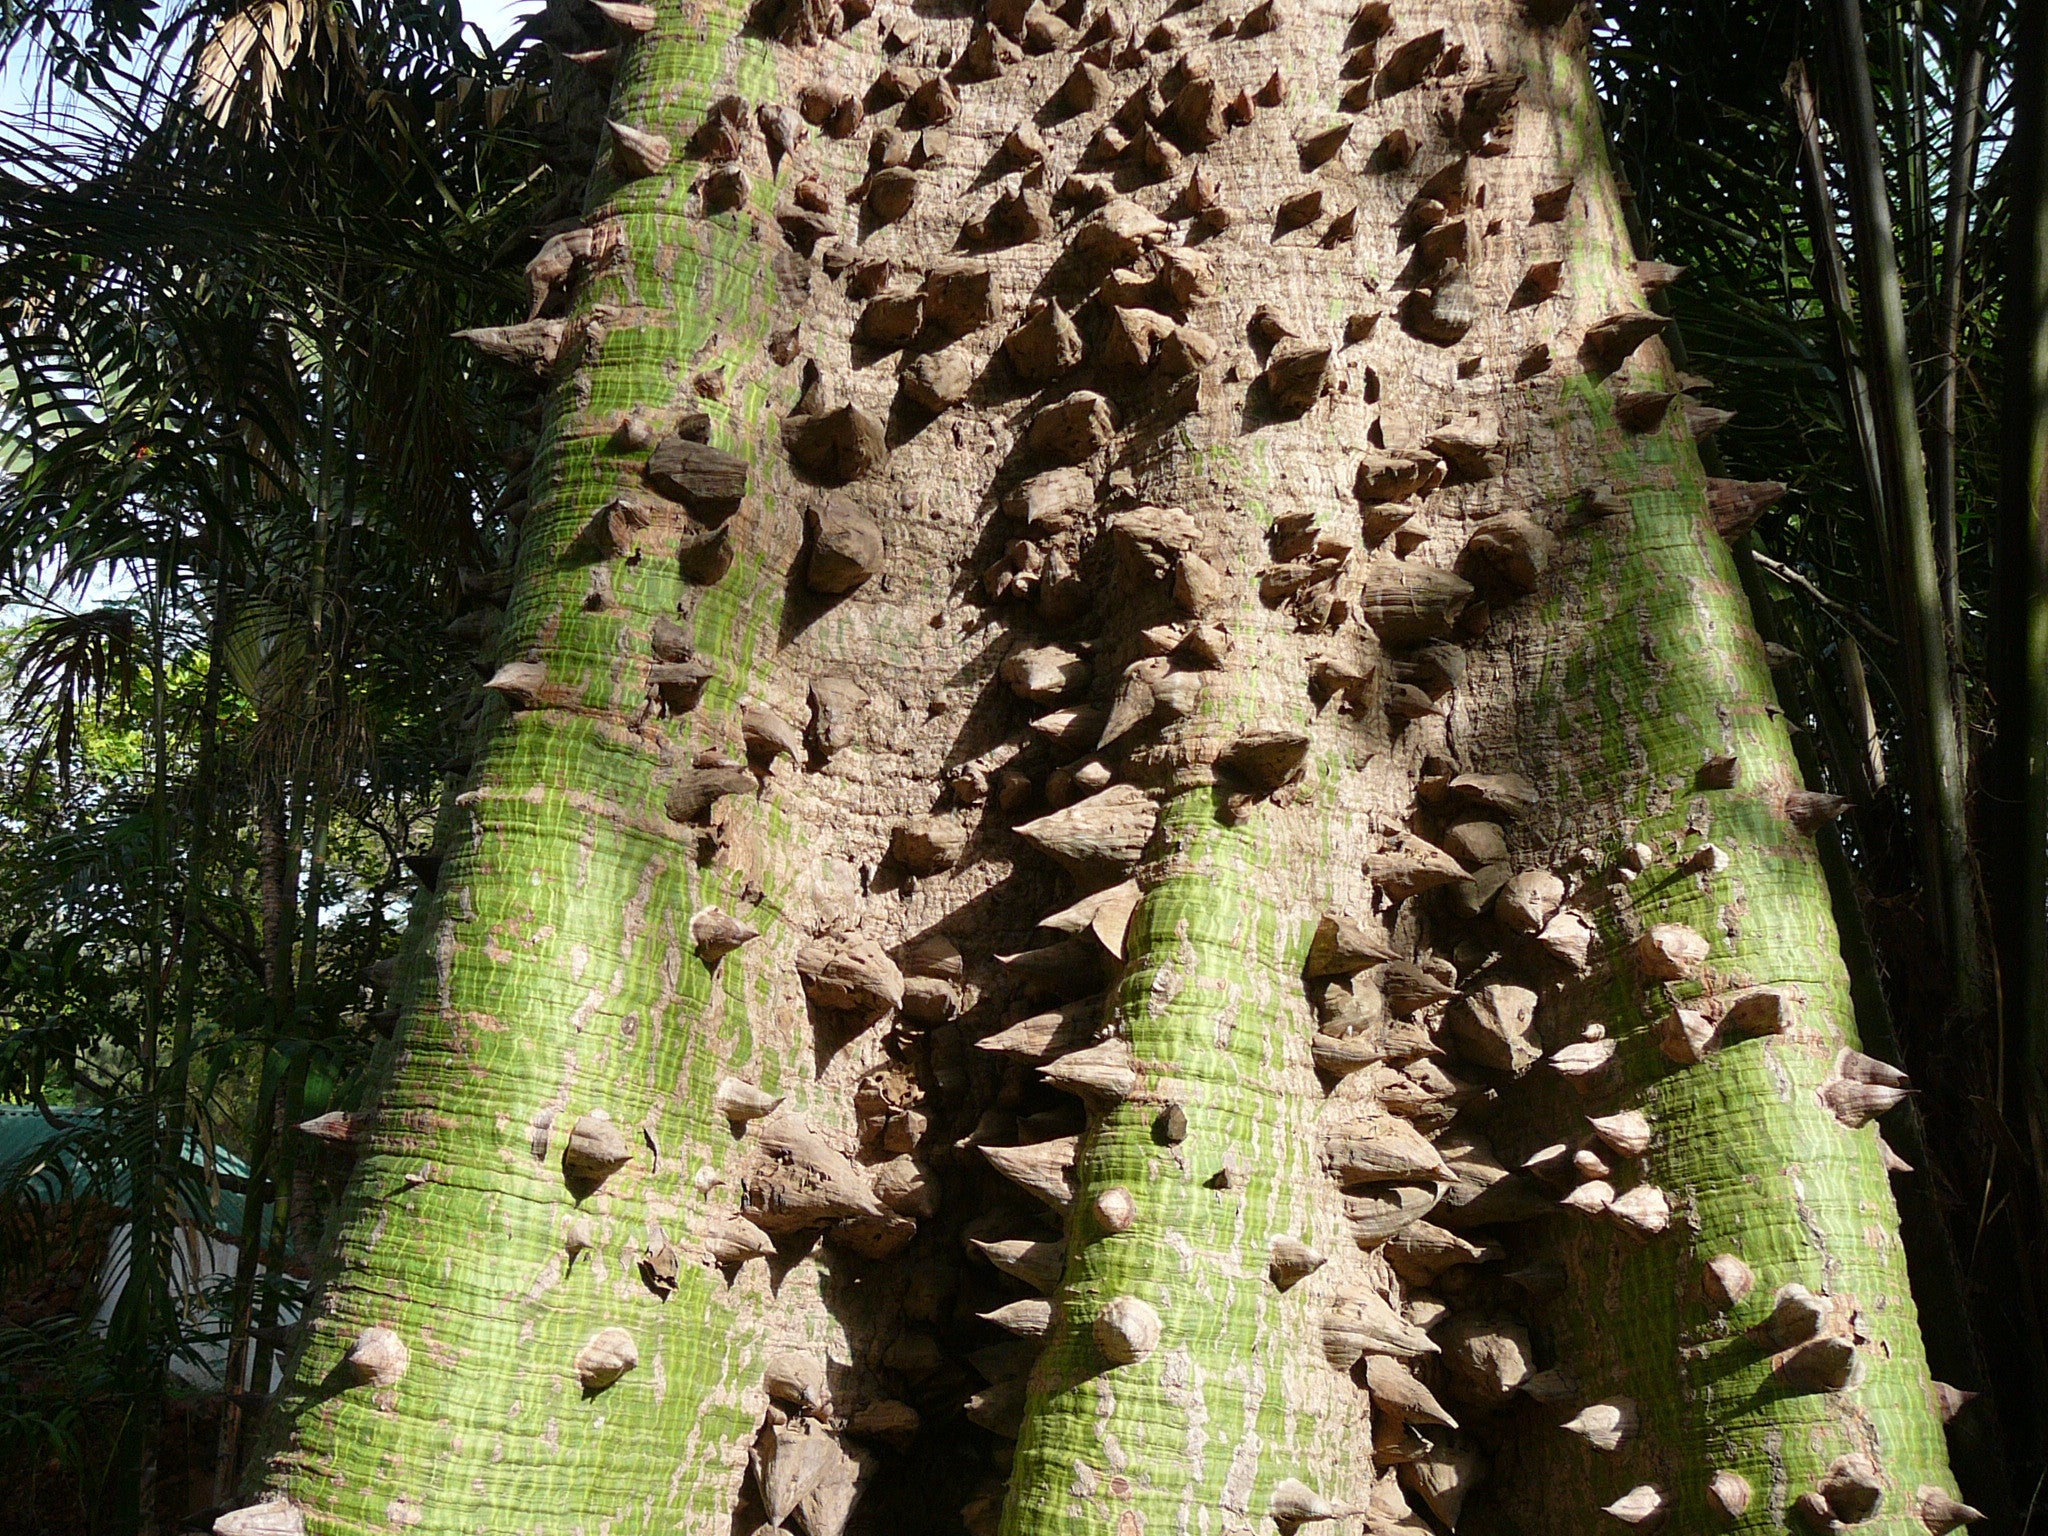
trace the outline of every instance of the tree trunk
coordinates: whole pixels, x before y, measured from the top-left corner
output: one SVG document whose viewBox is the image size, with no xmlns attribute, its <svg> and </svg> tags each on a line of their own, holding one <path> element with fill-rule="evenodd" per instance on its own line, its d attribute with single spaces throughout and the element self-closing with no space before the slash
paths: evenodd
<svg viewBox="0 0 2048 1536">
<path fill-rule="evenodd" d="M 1949 1477 L 1875 1129 L 1827 897 L 1787 736 L 1628 251 L 1584 63 L 1585 17 L 1542 25 L 1492 9 L 1287 4 L 1139 19 L 997 6 L 991 16 L 855 17 L 797 0 L 749 30 L 730 6 L 670 13 L 622 58 L 610 116 L 675 148 L 667 170 L 591 188 L 588 243 L 542 253 L 540 293 L 585 268 L 575 309 L 479 342 L 512 358 L 568 340 L 536 458 L 488 735 L 408 950 L 404 1013 L 269 1469 L 316 1530 L 752 1530 L 770 1518 L 831 1536 L 844 1524 L 974 1533 L 1252 1531 L 1328 1518 L 1422 1531 L 1425 1507 L 1466 1530 L 1587 1531 L 1615 1517 L 1705 1531 L 1716 1473 L 1747 1479 L 1746 1529 L 1776 1528 L 1801 1497 L 1856 1500 L 1868 1456 L 1892 1533 Z M 1791 1284 L 1821 1296 L 1802 1332 L 1794 1296 L 1776 1357 L 1748 1335 Z M 1755 1277 L 1729 1312 L 1709 1306 L 1706 1265 L 1732 1253 Z M 625 135 L 606 163 L 647 171 L 663 152 Z"/>
</svg>

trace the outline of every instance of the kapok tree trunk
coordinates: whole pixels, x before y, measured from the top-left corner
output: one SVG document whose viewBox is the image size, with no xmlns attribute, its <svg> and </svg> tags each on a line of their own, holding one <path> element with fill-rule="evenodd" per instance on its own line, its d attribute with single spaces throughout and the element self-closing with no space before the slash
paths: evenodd
<svg viewBox="0 0 2048 1536">
<path fill-rule="evenodd" d="M 1876 1129 L 1899 1085 L 1860 1055 L 1810 829 L 1831 805 L 1802 789 L 1723 541 L 1769 492 L 1703 478 L 1688 433 L 1713 421 L 1669 376 L 1625 241 L 1583 62 L 1585 18 L 1436 3 L 952 10 L 791 3 L 749 23 L 733 5 L 605 12 L 626 34 L 587 221 L 536 262 L 540 320 L 477 340 L 547 386 L 489 727 L 419 916 L 387 1082 L 352 1136 L 358 1166 L 268 1473 L 277 1501 L 218 1529 L 723 1532 L 773 1524 L 994 1533 L 1400 1530 L 1779 1529 L 1794 1513 L 1902 1533 L 1956 1518 Z"/>
</svg>

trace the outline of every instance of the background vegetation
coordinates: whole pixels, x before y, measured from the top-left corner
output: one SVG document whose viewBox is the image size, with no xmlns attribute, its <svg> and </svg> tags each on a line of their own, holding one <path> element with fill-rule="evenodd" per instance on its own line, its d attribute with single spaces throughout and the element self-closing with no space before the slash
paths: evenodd
<svg viewBox="0 0 2048 1536">
<path fill-rule="evenodd" d="M 349 1104 L 384 1019 L 377 987 L 450 769 L 463 763 L 520 464 L 500 453 L 502 403 L 447 338 L 460 327 L 518 319 L 537 231 L 572 213 L 542 20 L 495 49 L 449 5 L 402 0 L 0 1 L 0 47 L 34 98 L 0 121 L 0 890 L 0 1099 L 35 1121 L 34 1151 L 0 1169 L 0 1436 L 6 1505 L 44 1532 L 173 1529 L 224 1502 L 338 1169 L 294 1125 Z M 1814 785 L 1853 804 L 1828 852 L 1870 1042 L 1903 1058 L 1922 1087 L 1918 1116 L 1890 1137 L 1922 1173 L 1899 1184 L 1938 1375 L 1995 1396 L 1957 1421 L 1966 1487 L 2001 1486 L 2004 1530 L 2034 1521 L 2048 1455 L 2041 1320 L 2043 906 L 2042 677 L 2026 628 L 2038 596 L 2039 291 L 2041 0 L 1614 2 L 1603 15 L 1597 65 L 1644 255 L 1690 269 L 1668 293 L 1688 367 L 1736 417 L 1708 446 L 1716 473 L 1790 487 L 1751 537 L 1747 573 Z M 178 1250 L 196 1231 L 218 1236 L 230 1261 L 211 1288 L 181 1287 Z M 103 1248 L 118 1227 L 133 1229 L 131 1273 L 104 1328 Z M 1785 84 L 1802 61 L 1817 84 L 1821 119 L 1803 134 Z M 1954 743 L 1954 794 L 1941 789 L 1942 740 Z"/>
<path fill-rule="evenodd" d="M 230 1346 L 230 1380 L 262 1385 L 328 1193 L 316 1145 L 283 1129 L 348 1102 L 380 1022 L 373 970 L 403 919 L 409 848 L 425 842 L 473 674 L 448 625 L 494 564 L 492 506 L 505 473 L 490 445 L 491 410 L 447 336 L 517 304 L 518 244 L 550 190 L 536 159 L 546 131 L 527 46 L 493 50 L 449 6 L 274 6 L 10 14 L 15 57 L 41 72 L 39 113 L 0 124 L 0 291 L 6 472 L 0 491 L 6 701 L 0 802 L 0 1093 L 62 1130 L 10 1170 L 7 1197 L 31 1242 L 0 1245 L 15 1263 L 8 1327 L 0 1331 L 1 1476 L 46 1530 L 101 1530 L 169 1523 L 223 1499 L 248 1397 L 194 1389 L 175 1368 Z M 79 1223 L 133 1222 L 132 1276 L 102 1337 L 90 1264 L 52 1262 Z M 208 1294 L 177 1285 L 180 1236 L 196 1229 L 232 1240 L 241 1253 Z M 213 1147 L 240 1154 L 251 1172 L 224 1191 Z"/>
</svg>

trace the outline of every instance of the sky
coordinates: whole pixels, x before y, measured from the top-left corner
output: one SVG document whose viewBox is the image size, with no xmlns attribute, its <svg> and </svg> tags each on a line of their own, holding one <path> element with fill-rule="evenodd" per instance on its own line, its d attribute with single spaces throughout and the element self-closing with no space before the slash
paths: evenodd
<svg viewBox="0 0 2048 1536">
<path fill-rule="evenodd" d="M 481 28 L 494 43 L 502 43 L 528 15 L 538 8 L 539 0 L 461 0 L 465 19 Z M 27 116 L 33 104 L 29 95 L 33 63 L 24 49 L 0 68 L 0 118 L 19 118 Z"/>
<path fill-rule="evenodd" d="M 463 0 L 463 12 L 466 20 L 478 26 L 496 43 L 504 41 L 527 15 L 538 7 L 533 0 Z"/>
</svg>

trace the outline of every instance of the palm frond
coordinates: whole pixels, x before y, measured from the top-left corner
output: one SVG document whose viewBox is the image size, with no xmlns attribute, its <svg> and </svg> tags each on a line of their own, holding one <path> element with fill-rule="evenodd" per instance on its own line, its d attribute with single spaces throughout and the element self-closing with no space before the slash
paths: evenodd
<svg viewBox="0 0 2048 1536">
<path fill-rule="evenodd" d="M 138 629 L 134 612 L 125 605 L 103 605 L 82 612 L 45 615 L 29 621 L 12 665 L 12 685 L 16 698 L 13 719 L 28 732 L 30 765 L 54 756 L 61 780 L 68 785 L 86 718 L 102 718 L 109 703 L 129 704 L 139 670 Z"/>
</svg>

